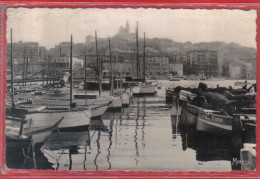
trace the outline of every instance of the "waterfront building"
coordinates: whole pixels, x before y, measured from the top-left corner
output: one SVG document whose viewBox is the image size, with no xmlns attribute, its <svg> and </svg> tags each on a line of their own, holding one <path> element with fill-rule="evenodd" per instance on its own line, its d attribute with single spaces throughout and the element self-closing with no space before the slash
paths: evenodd
<svg viewBox="0 0 260 179">
<path fill-rule="evenodd" d="M 146 74 L 151 77 L 157 78 L 158 77 L 164 78 L 165 77 L 169 74 L 169 56 L 157 55 L 150 55 L 146 57 Z M 143 69 L 143 66 L 141 62 L 141 69 Z M 142 73 L 143 75 L 143 72 Z"/>
<path fill-rule="evenodd" d="M 223 76 L 230 78 L 239 79 L 255 79 L 256 77 L 256 59 L 234 59 L 236 60 L 228 61 L 223 65 Z"/>
<path fill-rule="evenodd" d="M 241 77 L 241 66 L 233 63 L 230 63 L 229 66 L 229 78 L 240 79 Z"/>
<path fill-rule="evenodd" d="M 173 76 L 179 77 L 183 77 L 183 54 L 181 53 L 177 53 L 175 54 L 171 57 L 169 57 L 169 74 L 171 74 Z"/>
<path fill-rule="evenodd" d="M 55 57 L 48 57 L 47 62 L 47 71 L 49 71 L 49 75 L 57 77 L 62 77 L 65 73 L 70 71 L 70 57 L 68 56 L 59 56 Z M 83 60 L 76 58 L 78 57 L 74 57 L 72 58 L 73 64 L 73 73 L 75 73 L 75 72 L 83 67 Z"/>
<path fill-rule="evenodd" d="M 13 42 L 12 46 L 13 50 L 13 58 L 21 58 L 25 56 L 29 56 L 31 58 L 43 57 L 44 55 L 44 53 L 45 47 L 43 47 L 39 46 L 38 42 L 24 42 L 20 41 L 18 42 Z M 10 58 L 10 54 L 11 44 L 9 43 L 8 42 L 6 46 L 7 52 L 7 56 L 8 60 Z"/>
<path fill-rule="evenodd" d="M 183 60 L 183 74 L 189 76 L 189 75 L 204 76 L 210 76 L 214 77 L 218 76 L 218 53 L 217 51 L 201 50 L 193 50 L 187 52 L 186 55 Z"/>
</svg>

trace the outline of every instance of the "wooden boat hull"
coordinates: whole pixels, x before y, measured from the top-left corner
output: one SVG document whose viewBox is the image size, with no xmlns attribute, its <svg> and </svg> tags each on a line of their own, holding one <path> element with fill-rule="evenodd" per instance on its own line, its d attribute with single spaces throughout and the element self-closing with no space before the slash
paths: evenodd
<svg viewBox="0 0 260 179">
<path fill-rule="evenodd" d="M 224 116 L 211 113 L 204 112 L 203 110 L 200 110 L 198 114 L 198 117 L 196 127 L 197 131 L 204 132 L 221 135 L 231 135 L 232 131 L 232 122 L 233 118 L 229 116 Z"/>
<path fill-rule="evenodd" d="M 188 102 L 183 102 L 181 110 L 180 125 L 185 126 L 194 126 L 196 125 L 199 111 L 203 109 L 196 106 L 192 105 Z"/>
<path fill-rule="evenodd" d="M 60 124 L 58 128 L 60 129 L 64 129 L 68 130 L 74 128 L 88 128 L 88 127 L 90 123 L 90 116 L 91 118 L 90 110 L 50 110 L 52 111 L 48 111 L 32 113 L 26 115 L 26 119 L 29 120 L 28 124 L 26 125 L 30 125 L 28 127 L 34 126 L 41 127 L 48 125 L 54 125 L 57 121 L 57 119 L 64 117 L 63 121 Z"/>
<path fill-rule="evenodd" d="M 185 90 L 181 90 L 179 93 L 179 99 L 181 102 L 186 101 L 192 101 L 196 96 L 196 94 L 194 94 L 189 91 Z"/>
</svg>

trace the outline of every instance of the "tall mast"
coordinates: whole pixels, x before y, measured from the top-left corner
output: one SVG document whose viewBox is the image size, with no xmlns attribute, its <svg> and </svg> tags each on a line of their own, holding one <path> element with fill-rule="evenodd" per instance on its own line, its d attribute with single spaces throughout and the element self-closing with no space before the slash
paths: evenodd
<svg viewBox="0 0 260 179">
<path fill-rule="evenodd" d="M 47 60 L 48 58 L 47 63 L 47 83 L 46 81 L 48 87 L 49 83 L 49 79 L 50 65 L 50 60 L 48 56 Z"/>
<path fill-rule="evenodd" d="M 44 62 L 43 75 L 43 83 L 44 85 L 45 75 L 45 68 L 46 64 L 45 51 L 45 47 L 44 49 Z"/>
<path fill-rule="evenodd" d="M 145 52 L 145 47 L 146 49 L 145 42 L 145 31 L 144 33 L 144 41 L 143 54 L 143 73 L 144 83 L 146 81 L 145 78 L 146 78 L 145 73 L 146 72 L 145 69 L 146 68 L 145 63 L 145 57 L 146 59 Z"/>
<path fill-rule="evenodd" d="M 12 52 L 13 48 L 12 50 L 13 47 L 12 46 L 12 27 L 10 33 L 11 31 L 10 36 L 11 34 L 11 52 L 10 56 L 11 64 L 11 95 L 12 105 L 12 109 L 13 111 L 15 106 L 14 105 L 14 83 L 13 68 L 13 59 L 12 55 L 13 51 Z"/>
<path fill-rule="evenodd" d="M 70 108 L 72 105 L 72 94 L 73 90 L 72 92 L 73 86 L 73 78 L 72 63 L 72 35 L 71 33 L 71 37 L 70 52 Z"/>
<path fill-rule="evenodd" d="M 117 83 L 116 87 L 118 90 L 119 86 L 119 82 L 118 79 L 119 81 L 118 74 L 118 68 L 117 70 L 117 74 L 116 72 L 117 76 Z M 116 51 L 116 63 L 118 64 L 118 51 Z M 119 66 L 120 65 L 118 65 L 118 66 Z"/>
<path fill-rule="evenodd" d="M 101 79 L 101 64 L 98 53 L 98 49 L 97 38 L 97 33 L 95 30 L 95 35 L 96 45 L 96 49 L 97 63 L 98 75 L 99 89 L 99 98 L 101 95 L 102 86 Z"/>
<path fill-rule="evenodd" d="M 137 74 L 137 78 L 139 78 L 139 58 L 138 45 L 138 20 L 137 22 L 136 35 L 136 39 L 137 53 L 136 62 L 137 60 L 136 69 L 137 73 L 135 74 Z"/>
<path fill-rule="evenodd" d="M 23 88 L 25 85 L 25 75 L 26 61 L 25 50 L 25 46 L 24 48 L 23 53 L 24 58 L 23 69 Z"/>
<path fill-rule="evenodd" d="M 25 76 L 25 86 L 26 88 L 27 75 L 28 71 L 29 59 L 28 60 L 29 56 L 28 58 L 28 53 L 26 53 L 26 63 Z"/>
<path fill-rule="evenodd" d="M 86 56 L 87 50 L 85 47 L 85 52 L 84 67 L 85 74 L 84 81 L 85 95 L 85 104 L 87 107 L 87 80 L 86 82 L 87 74 L 87 68 L 86 70 L 87 66 Z"/>
<path fill-rule="evenodd" d="M 113 73 L 112 62 L 112 58 L 111 49 L 110 36 L 109 38 L 109 48 L 110 62 L 110 76 L 111 90 L 111 94 L 113 97 L 114 93 L 114 84 Z"/>
<path fill-rule="evenodd" d="M 120 84 L 119 82 L 120 86 L 118 87 L 122 88 L 122 58 L 119 58 L 119 76 Z"/>
</svg>

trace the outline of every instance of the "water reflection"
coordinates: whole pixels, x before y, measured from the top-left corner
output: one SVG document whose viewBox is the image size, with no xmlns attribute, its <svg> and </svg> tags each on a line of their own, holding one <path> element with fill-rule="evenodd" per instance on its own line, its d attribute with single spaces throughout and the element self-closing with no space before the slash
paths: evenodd
<svg viewBox="0 0 260 179">
<path fill-rule="evenodd" d="M 189 149 L 193 149 L 196 153 L 196 161 L 206 162 L 213 161 L 229 161 L 231 166 L 233 170 L 239 170 L 240 166 L 239 165 L 235 166 L 234 165 L 232 161 L 235 156 L 234 157 L 232 153 L 231 142 L 231 137 L 225 137 L 225 138 L 206 134 L 204 133 L 199 133 L 197 132 L 195 126 L 179 127 L 179 115 L 173 115 L 175 116 L 171 116 L 172 128 L 172 136 L 173 142 L 176 142 L 179 135 L 181 138 L 182 151 L 186 151 Z"/>
<path fill-rule="evenodd" d="M 149 97 L 133 98 L 132 102 L 129 107 L 116 112 L 106 112 L 102 118 L 98 118 L 91 120 L 89 131 L 76 132 L 72 133 L 64 132 L 52 134 L 45 143 L 43 147 L 39 150 L 42 155 L 36 153 L 35 157 L 37 165 L 37 169 L 50 168 L 57 170 L 116 170 L 151 171 L 188 171 L 193 170 L 200 171 L 204 170 L 209 171 L 213 170 L 218 171 L 229 171 L 235 167 L 231 165 L 232 156 L 230 153 L 229 139 L 218 138 L 214 138 L 197 134 L 194 128 L 179 128 L 179 116 L 171 116 L 170 106 L 165 103 L 165 96 L 161 95 L 154 97 Z"/>
<path fill-rule="evenodd" d="M 25 142 L 26 141 L 21 142 L 17 141 L 16 140 L 14 144 L 12 141 L 8 141 L 7 143 L 6 141 L 6 164 L 7 168 L 12 169 L 10 168 L 21 169 L 51 169 L 51 164 L 45 157 L 41 151 L 41 146 L 36 145 L 32 145 L 31 141 Z"/>
<path fill-rule="evenodd" d="M 56 170 L 75 170 L 79 169 L 82 170 L 86 170 L 85 162 L 86 162 L 87 151 L 87 147 L 90 146 L 90 137 L 89 132 L 87 129 L 86 131 L 76 132 L 56 132 L 50 135 L 44 144 L 44 145 L 41 150 L 44 155 L 52 165 L 52 168 Z"/>
</svg>

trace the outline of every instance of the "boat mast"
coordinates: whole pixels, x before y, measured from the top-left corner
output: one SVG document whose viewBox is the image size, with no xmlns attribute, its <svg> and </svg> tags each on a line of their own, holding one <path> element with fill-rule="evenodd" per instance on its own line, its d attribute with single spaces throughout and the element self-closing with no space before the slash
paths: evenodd
<svg viewBox="0 0 260 179">
<path fill-rule="evenodd" d="M 119 76 L 120 84 L 119 82 L 120 86 L 118 87 L 122 88 L 122 58 L 119 58 Z"/>
<path fill-rule="evenodd" d="M 73 79 L 72 64 L 72 35 L 71 33 L 71 37 L 70 52 L 70 108 L 72 105 L 72 94 L 73 90 L 72 92 L 73 86 Z"/>
<path fill-rule="evenodd" d="M 12 107 L 12 111 L 13 111 L 15 106 L 14 105 L 14 83 L 13 68 L 13 60 L 12 53 L 13 53 L 12 49 L 13 51 L 12 46 L 12 27 L 10 32 L 11 38 L 11 52 L 10 56 L 11 64 L 11 93 Z"/>
<path fill-rule="evenodd" d="M 101 81 L 101 72 L 100 74 L 101 68 L 101 64 L 98 53 L 98 49 L 97 38 L 97 33 L 95 30 L 95 35 L 96 45 L 96 49 L 97 63 L 98 75 L 99 89 L 99 97 L 101 97 L 102 84 Z"/>
<path fill-rule="evenodd" d="M 23 68 L 23 89 L 25 85 L 25 75 L 26 61 L 25 50 L 25 46 L 23 52 L 24 59 Z"/>
<path fill-rule="evenodd" d="M 86 70 L 87 65 L 86 56 L 87 50 L 85 47 L 85 52 L 84 67 L 85 74 L 84 81 L 85 95 L 85 104 L 87 107 L 87 80 L 86 82 L 87 74 L 87 68 Z"/>
<path fill-rule="evenodd" d="M 117 68 L 117 86 L 116 84 L 117 88 L 116 86 L 117 90 L 119 87 L 119 83 L 118 79 L 119 81 L 118 70 Z M 116 63 L 118 64 L 118 51 L 116 51 Z M 120 65 L 118 65 L 118 66 L 119 66 Z"/>
<path fill-rule="evenodd" d="M 136 60 L 137 62 L 136 66 L 137 70 L 136 68 L 137 73 L 135 74 L 137 74 L 137 78 L 139 78 L 139 58 L 138 45 L 138 20 L 137 22 L 136 35 L 136 41 L 137 55 L 136 59 L 138 60 Z"/>
<path fill-rule="evenodd" d="M 145 71 L 146 73 L 145 69 L 146 65 L 145 67 L 145 57 L 146 59 L 145 52 L 145 47 L 146 49 L 145 42 L 145 31 L 144 34 L 144 41 L 143 54 L 143 73 L 144 83 L 146 80 Z"/>
<path fill-rule="evenodd" d="M 28 69 L 28 62 L 29 64 L 28 60 L 29 56 L 28 58 L 28 53 L 26 53 L 26 63 L 25 76 L 25 88 L 26 86 L 27 77 Z"/>
<path fill-rule="evenodd" d="M 45 68 L 46 64 L 45 51 L 45 47 L 44 49 L 44 63 L 43 76 L 43 83 L 44 85 L 45 77 Z"/>
<path fill-rule="evenodd" d="M 111 49 L 110 36 L 109 37 L 109 48 L 110 62 L 110 76 L 111 90 L 111 94 L 113 97 L 114 93 L 114 83 L 113 74 L 112 59 Z"/>
</svg>

